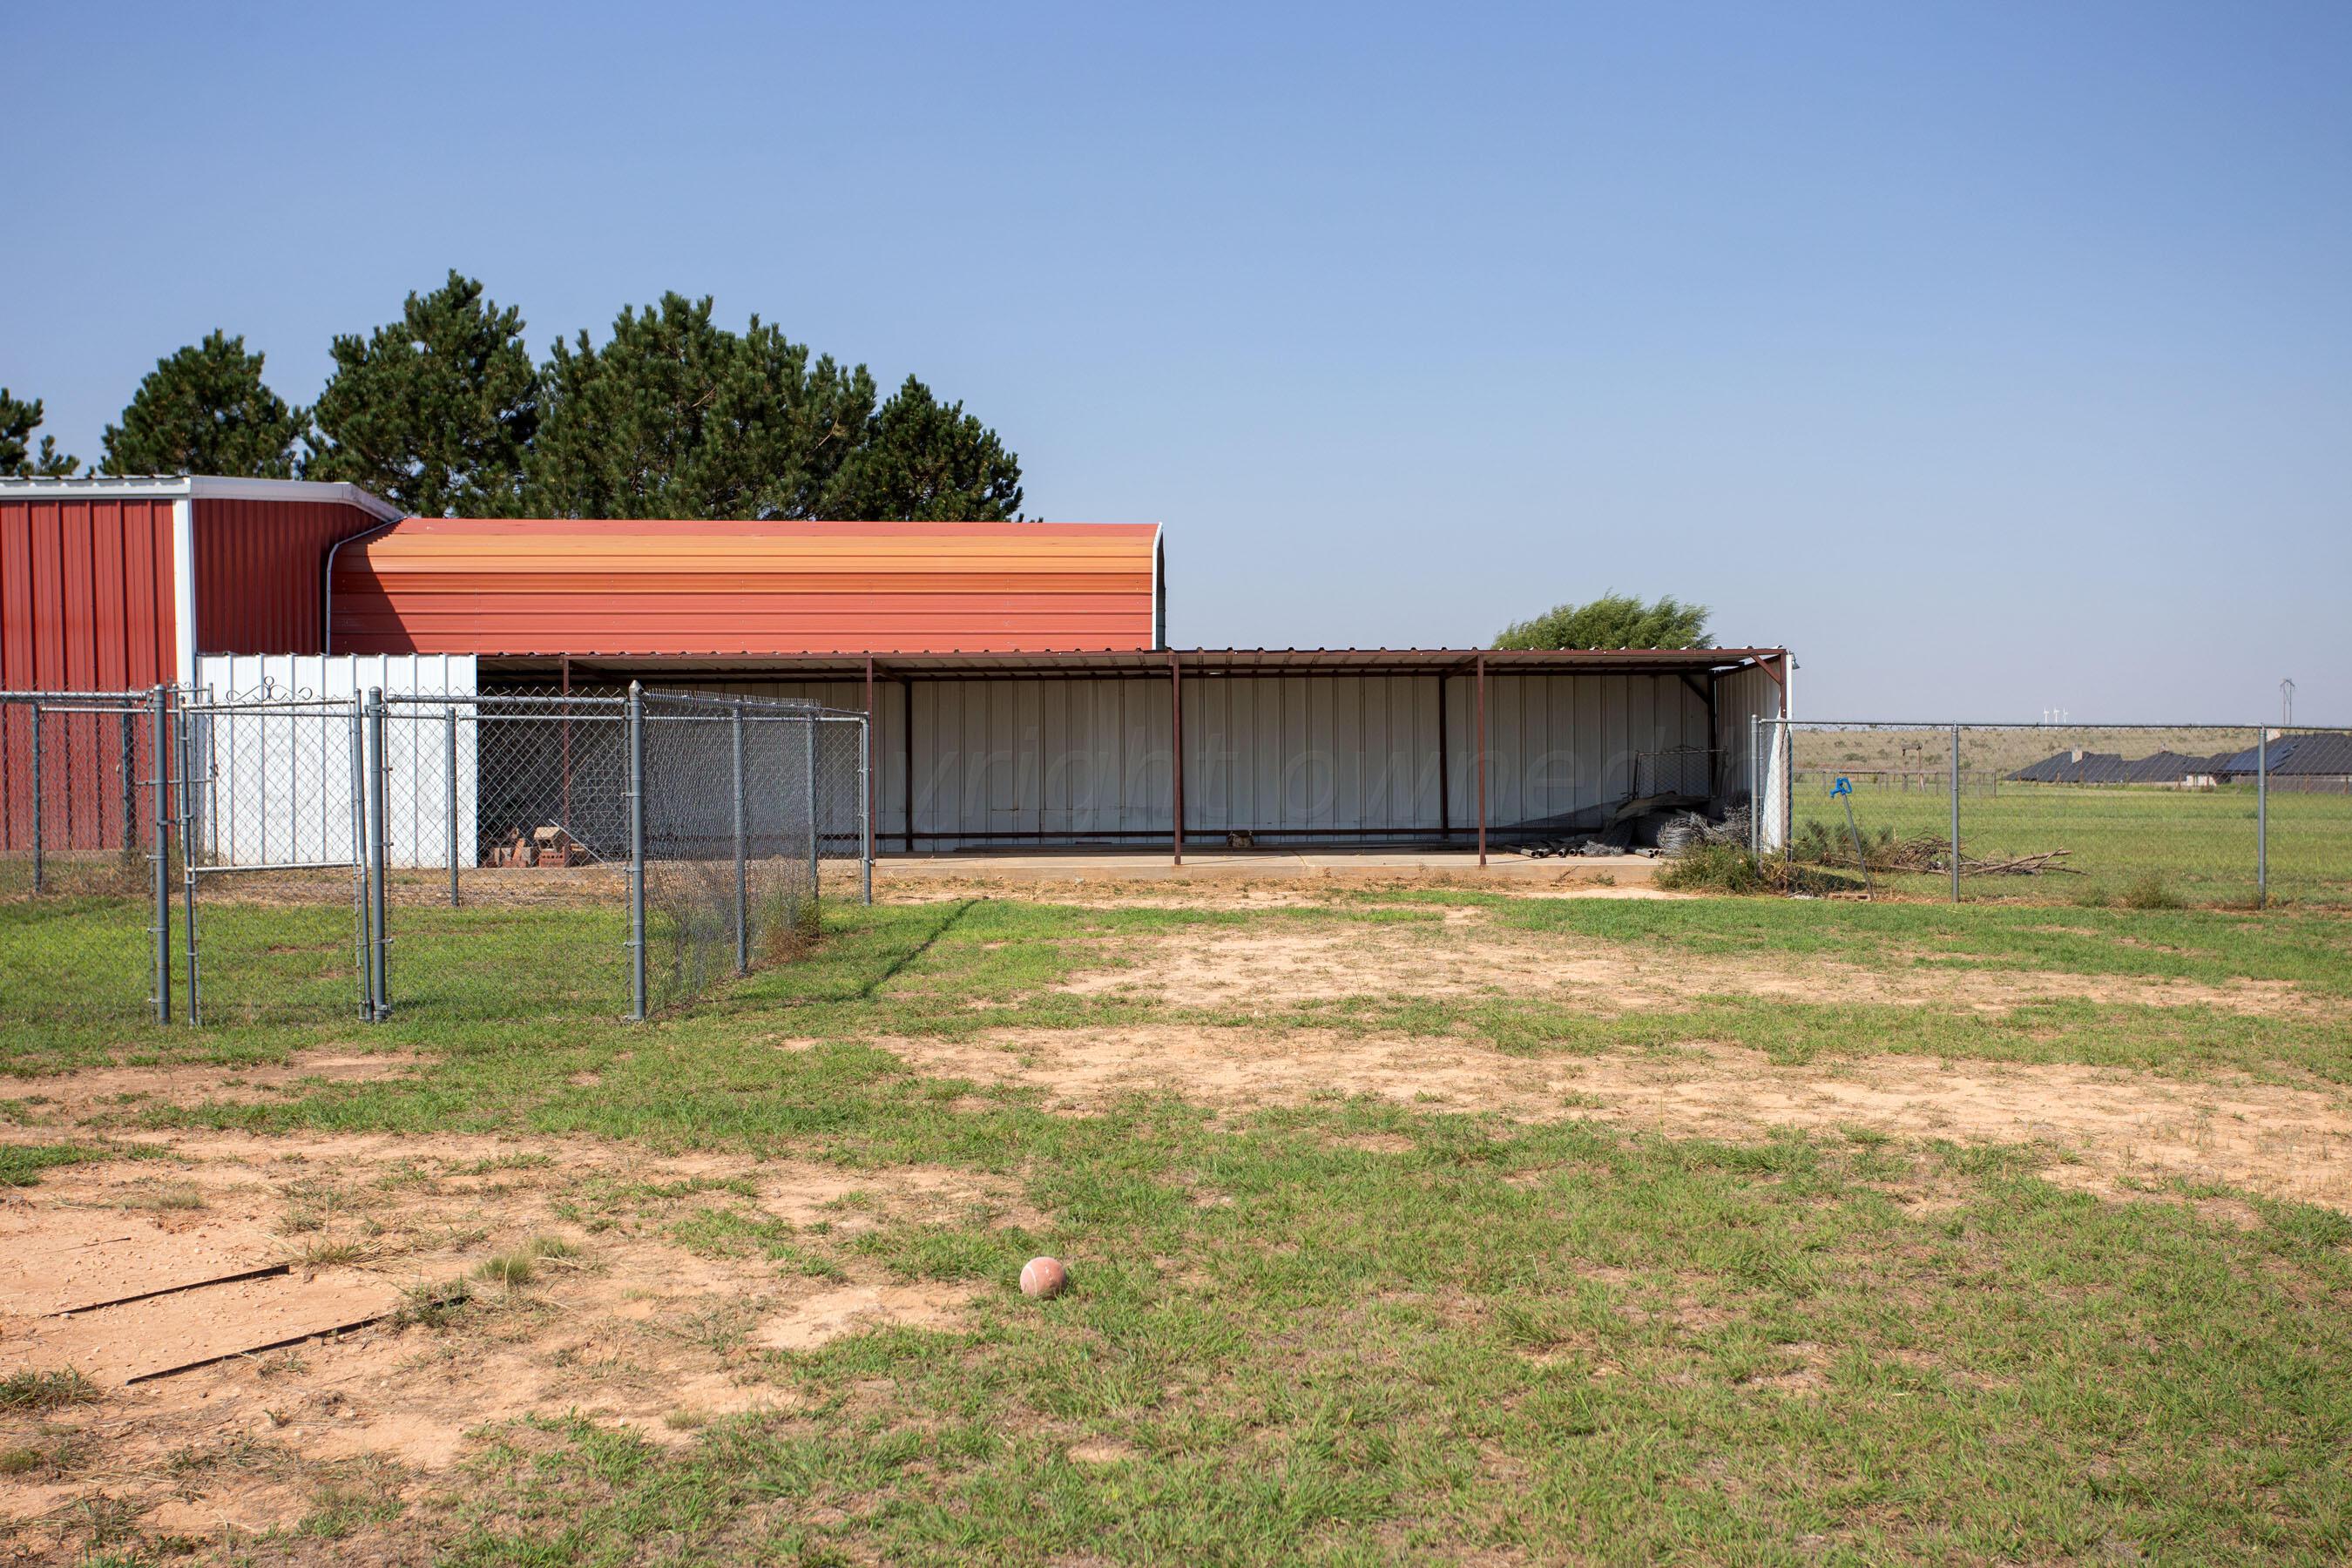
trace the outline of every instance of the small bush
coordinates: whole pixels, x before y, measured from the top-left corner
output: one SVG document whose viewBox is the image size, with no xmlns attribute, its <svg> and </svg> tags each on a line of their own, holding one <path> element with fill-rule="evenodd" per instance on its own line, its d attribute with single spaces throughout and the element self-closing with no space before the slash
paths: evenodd
<svg viewBox="0 0 2352 1568">
<path fill-rule="evenodd" d="M 1671 890 L 1703 891 L 1745 895 L 1771 891 L 1775 883 L 1752 854 L 1738 846 L 1701 844 L 1663 862 L 1654 881 L 1658 887 Z"/>
<path fill-rule="evenodd" d="M 2125 889 L 2124 901 L 2126 907 L 2138 910 L 2179 910 L 2186 907 L 2184 901 L 2159 873 L 2149 871 L 2138 876 Z"/>
</svg>

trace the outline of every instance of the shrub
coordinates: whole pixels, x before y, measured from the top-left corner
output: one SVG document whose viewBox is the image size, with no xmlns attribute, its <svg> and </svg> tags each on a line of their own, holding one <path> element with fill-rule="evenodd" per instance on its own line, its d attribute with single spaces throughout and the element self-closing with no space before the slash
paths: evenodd
<svg viewBox="0 0 2352 1568">
<path fill-rule="evenodd" d="M 1707 891 L 1729 894 L 1759 894 L 1773 890 L 1775 882 L 1751 853 L 1735 845 L 1696 845 L 1663 863 L 1656 877 L 1656 886 L 1672 890 Z"/>
</svg>

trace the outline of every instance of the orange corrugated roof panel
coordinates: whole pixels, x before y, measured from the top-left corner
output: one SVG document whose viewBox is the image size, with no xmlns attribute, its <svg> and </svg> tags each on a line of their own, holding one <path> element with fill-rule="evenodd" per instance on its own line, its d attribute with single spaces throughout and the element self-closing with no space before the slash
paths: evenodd
<svg viewBox="0 0 2352 1568">
<path fill-rule="evenodd" d="M 610 655 L 1009 652 L 1156 647 L 1161 626 L 1159 524 L 950 522 L 936 523 L 409 519 L 340 548 L 330 571 L 331 651 L 340 654 Z"/>
</svg>

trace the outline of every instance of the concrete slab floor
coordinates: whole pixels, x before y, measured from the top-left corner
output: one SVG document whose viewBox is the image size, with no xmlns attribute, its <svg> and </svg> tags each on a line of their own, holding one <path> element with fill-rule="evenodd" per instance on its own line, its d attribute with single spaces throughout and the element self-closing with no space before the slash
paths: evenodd
<svg viewBox="0 0 2352 1568">
<path fill-rule="evenodd" d="M 1172 864 L 1168 850 L 1055 849 L 886 854 L 876 860 L 877 881 L 940 879 L 1038 881 L 1081 878 L 1104 880 L 1287 880 L 1304 878 L 1506 881 L 1645 883 L 1654 879 L 1659 861 L 1644 856 L 1532 858 L 1509 850 L 1490 850 L 1489 864 L 1481 868 L 1475 850 L 1393 848 L 1356 850 L 1328 847 L 1236 849 L 1187 849 L 1182 865 Z"/>
</svg>

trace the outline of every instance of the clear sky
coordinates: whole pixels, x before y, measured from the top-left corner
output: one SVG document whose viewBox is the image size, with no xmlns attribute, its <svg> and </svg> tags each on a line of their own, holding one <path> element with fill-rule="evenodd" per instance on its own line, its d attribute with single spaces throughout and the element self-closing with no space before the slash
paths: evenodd
<svg viewBox="0 0 2352 1568">
<path fill-rule="evenodd" d="M 315 396 L 334 331 L 365 330 L 455 265 L 524 311 L 535 349 L 667 289 L 714 294 L 730 322 L 755 312 L 891 383 L 911 370 L 995 426 L 1024 459 L 1031 515 L 1168 524 L 1171 638 L 1181 645 L 1478 645 L 1510 619 L 1612 587 L 1706 602 L 1722 641 L 1793 646 L 1802 711 L 1816 717 L 2242 720 L 2276 714 L 2279 678 L 2297 679 L 2297 719 L 2352 720 L 2352 5 L 2117 3 L 1242 7 L 614 5 L 25 6 L 5 20 L 13 193 L 0 219 L 0 382 L 48 403 L 50 429 L 85 459 L 154 359 L 218 326 L 247 336 L 284 396 Z"/>
</svg>

